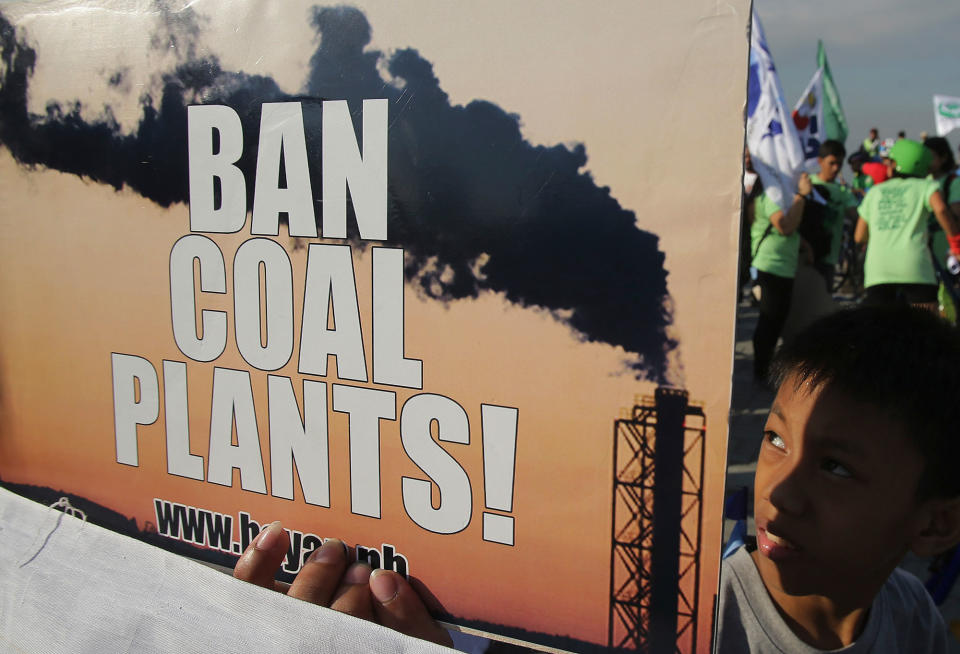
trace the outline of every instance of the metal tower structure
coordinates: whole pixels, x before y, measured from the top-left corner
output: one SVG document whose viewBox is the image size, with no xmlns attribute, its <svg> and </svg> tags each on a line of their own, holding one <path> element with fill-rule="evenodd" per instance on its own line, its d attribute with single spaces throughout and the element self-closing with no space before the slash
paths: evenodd
<svg viewBox="0 0 960 654">
<path fill-rule="evenodd" d="M 704 473 L 706 420 L 702 408 L 690 405 L 685 390 L 658 387 L 653 398 L 645 398 L 633 408 L 630 417 L 616 420 L 614 426 L 613 509 L 608 644 L 611 648 L 655 654 L 674 652 L 684 654 L 696 652 L 702 515 L 702 481 Z"/>
</svg>

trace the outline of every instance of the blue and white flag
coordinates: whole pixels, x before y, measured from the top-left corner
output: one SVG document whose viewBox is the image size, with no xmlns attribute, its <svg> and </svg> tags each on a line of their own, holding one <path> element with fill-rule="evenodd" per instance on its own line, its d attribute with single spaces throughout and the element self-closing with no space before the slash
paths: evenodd
<svg viewBox="0 0 960 654">
<path fill-rule="evenodd" d="M 792 120 L 797 132 L 804 155 L 804 166 L 807 172 L 816 172 L 818 168 L 818 154 L 820 145 L 826 138 L 823 101 L 824 97 L 823 80 L 823 69 L 818 69 L 813 76 L 794 108 L 792 115 Z"/>
<path fill-rule="evenodd" d="M 799 175 L 802 171 L 804 156 L 793 122 L 787 109 L 781 85 L 756 10 L 752 19 L 746 134 L 747 142 L 754 168 L 760 177 L 768 196 L 784 209 L 795 191 Z"/>
</svg>

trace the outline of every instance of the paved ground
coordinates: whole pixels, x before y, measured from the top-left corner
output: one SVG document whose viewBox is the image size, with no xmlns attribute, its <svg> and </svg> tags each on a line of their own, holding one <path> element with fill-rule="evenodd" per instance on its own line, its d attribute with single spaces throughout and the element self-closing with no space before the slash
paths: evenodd
<svg viewBox="0 0 960 654">
<path fill-rule="evenodd" d="M 729 440 L 728 447 L 727 496 L 744 487 L 750 488 L 748 533 L 753 534 L 752 503 L 752 489 L 754 472 L 767 410 L 773 398 L 773 393 L 758 386 L 753 382 L 751 337 L 757 321 L 757 310 L 747 302 L 742 302 L 738 308 Z M 948 625 L 954 622 L 960 627 L 960 583 L 958 583 L 940 609 Z M 930 561 L 908 554 L 901 566 L 925 581 L 929 576 L 928 570 Z M 951 654 L 960 654 L 960 641 L 955 638 L 952 643 Z M 729 534 L 733 522 L 727 521 L 725 535 Z M 960 629 L 954 631 L 955 637 Z"/>
</svg>

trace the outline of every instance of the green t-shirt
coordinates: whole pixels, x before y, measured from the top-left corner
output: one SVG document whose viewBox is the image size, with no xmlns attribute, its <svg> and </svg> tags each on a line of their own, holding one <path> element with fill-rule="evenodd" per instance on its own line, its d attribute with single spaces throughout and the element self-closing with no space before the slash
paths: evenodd
<svg viewBox="0 0 960 654">
<path fill-rule="evenodd" d="M 770 223 L 770 217 L 777 212 L 782 210 L 765 192 L 755 199 L 755 214 L 751 229 L 751 243 L 752 265 L 760 271 L 786 278 L 793 279 L 796 275 L 798 263 L 800 239 L 796 231 L 788 236 L 784 236 Z M 769 225 L 769 233 L 764 237 Z"/>
<path fill-rule="evenodd" d="M 928 248 L 928 220 L 931 214 L 930 197 L 939 187 L 934 180 L 911 178 L 893 178 L 871 189 L 860 205 L 859 214 L 867 223 L 869 228 L 866 257 L 864 267 L 865 287 L 890 283 L 937 284 Z"/>
<path fill-rule="evenodd" d="M 838 262 L 841 245 L 843 228 L 846 211 L 850 208 L 856 208 L 858 204 L 856 198 L 848 187 L 834 182 L 824 182 L 816 173 L 810 176 L 812 184 L 825 186 L 830 196 L 827 203 L 827 210 L 824 225 L 831 238 L 831 245 L 829 253 L 823 258 L 823 262 L 833 266 Z"/>
<path fill-rule="evenodd" d="M 873 186 L 874 184 L 873 178 L 863 173 L 855 174 L 852 184 L 852 189 L 864 191 Z"/>
<path fill-rule="evenodd" d="M 948 245 L 946 235 L 933 216 L 931 216 L 931 224 L 934 229 L 932 240 L 933 252 L 939 262 L 943 263 L 947 257 Z M 947 178 L 942 178 L 937 181 L 938 187 L 945 202 L 949 205 L 960 202 L 960 174 L 952 179 L 948 189 L 943 189 Z"/>
<path fill-rule="evenodd" d="M 947 195 L 944 199 L 948 204 L 952 204 L 960 202 L 960 174 L 954 175 L 950 183 Z M 946 182 L 944 177 L 941 183 Z"/>
</svg>

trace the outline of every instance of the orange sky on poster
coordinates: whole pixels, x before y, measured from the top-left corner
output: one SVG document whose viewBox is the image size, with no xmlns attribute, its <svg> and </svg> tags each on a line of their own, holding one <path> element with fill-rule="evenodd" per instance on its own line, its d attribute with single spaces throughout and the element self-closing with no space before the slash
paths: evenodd
<svg viewBox="0 0 960 654">
<path fill-rule="evenodd" d="M 3 256 L 8 272 L 0 289 L 7 315 L 0 328 L 5 386 L 3 437 L 0 441 L 0 476 L 10 482 L 46 485 L 82 495 L 144 523 L 154 521 L 152 496 L 231 514 L 241 507 L 261 522 L 280 518 L 288 527 L 368 545 L 390 542 L 408 557 L 413 573 L 423 578 L 453 614 L 472 615 L 481 606 L 488 619 L 597 641 L 605 638 L 608 585 L 612 422 L 638 393 L 651 393 L 654 387 L 617 372 L 624 354 L 608 346 L 580 343 L 569 330 L 540 311 L 515 308 L 492 294 L 447 305 L 406 292 L 406 355 L 423 359 L 424 390 L 452 397 L 466 409 L 471 421 L 472 444 L 445 446 L 471 476 L 474 503 L 473 520 L 463 533 L 447 536 L 428 535 L 404 514 L 399 489 L 401 476 L 424 477 L 402 452 L 396 422 L 384 422 L 381 433 L 382 520 L 349 514 L 349 458 L 346 419 L 333 413 L 330 425 L 331 509 L 305 506 L 299 494 L 293 503 L 235 489 L 166 474 L 163 411 L 155 424 L 139 428 L 139 468 L 116 464 L 110 365 L 110 352 L 133 354 L 149 359 L 159 371 L 163 360 L 187 361 L 175 346 L 170 324 L 168 261 L 170 247 L 188 228 L 185 207 L 164 211 L 129 193 L 118 193 L 56 173 L 24 173 L 3 157 L 8 216 L 32 216 L 31 220 L 6 220 Z M 519 407 L 515 501 L 516 547 L 483 542 L 480 534 L 484 499 L 479 407 L 482 402 Z M 210 390 L 213 365 L 248 370 L 231 340 L 224 355 L 212 363 L 188 363 L 192 453 L 207 456 Z M 264 373 L 252 373 L 269 489 L 269 452 Z M 369 257 L 354 251 L 363 325 L 369 326 Z M 302 289 L 305 249 L 292 252 L 296 289 Z M 216 237 L 228 261 L 245 236 Z M 229 294 L 205 303 L 203 308 L 232 310 Z M 276 373 L 296 378 L 296 352 L 290 365 Z M 466 587 L 472 592 L 451 598 L 451 590 Z M 510 580 L 511 593 L 503 593 L 504 578 Z M 411 393 L 401 389 L 398 405 Z M 369 352 L 370 330 L 363 330 Z M 476 573 L 496 568 L 498 575 Z"/>
</svg>

